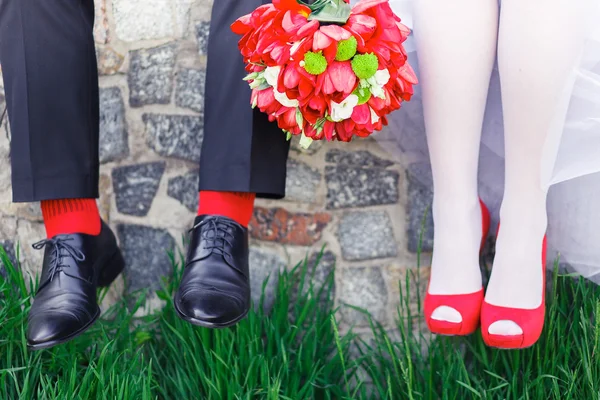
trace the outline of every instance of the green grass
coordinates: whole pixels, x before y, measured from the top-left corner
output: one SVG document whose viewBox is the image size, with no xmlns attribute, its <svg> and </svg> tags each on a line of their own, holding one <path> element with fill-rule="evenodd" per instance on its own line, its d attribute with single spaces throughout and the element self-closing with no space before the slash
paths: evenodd
<svg viewBox="0 0 600 400">
<path fill-rule="evenodd" d="M 335 399 L 352 397 L 342 382 L 352 379 L 355 368 L 342 365 L 342 357 L 348 356 L 352 335 L 339 337 L 334 323 L 334 312 L 330 299 L 323 304 L 319 299 L 329 299 L 333 281 L 333 275 L 322 288 L 312 287 L 305 262 L 279 277 L 275 305 L 269 313 L 251 311 L 248 317 L 234 328 L 216 331 L 194 327 L 177 318 L 171 300 L 181 269 L 179 263 L 174 261 L 174 275 L 157 294 L 168 303 L 162 312 L 143 318 L 134 318 L 133 314 L 145 300 L 142 295 L 132 308 L 130 299 L 125 299 L 106 312 L 102 322 L 96 324 L 80 338 L 47 351 L 29 352 L 26 346 L 25 336 L 26 316 L 31 303 L 27 288 L 35 289 L 32 282 L 26 282 L 18 269 L 12 266 L 4 251 L 0 248 L 0 258 L 7 267 L 9 277 L 0 281 L 0 399 L 295 399 Z M 293 293 L 301 293 L 295 301 Z"/>
<path fill-rule="evenodd" d="M 173 258 L 174 274 L 158 295 L 168 303 L 163 311 L 144 318 L 134 318 L 133 314 L 143 301 L 143 296 L 134 304 L 127 298 L 104 313 L 104 319 L 81 337 L 65 345 L 41 352 L 28 352 L 25 343 L 25 323 L 30 301 L 27 288 L 34 289 L 34 283 L 25 281 L 19 269 L 13 267 L 0 247 L 0 258 L 7 267 L 8 279 L 0 279 L 0 399 L 343 399 L 357 398 L 412 399 L 600 399 L 600 321 L 595 318 L 600 312 L 600 288 L 587 282 L 555 274 L 548 304 L 546 329 L 539 343 L 526 351 L 501 351 L 486 348 L 478 334 L 467 338 L 427 337 L 417 315 L 412 315 L 408 306 L 414 276 L 400 283 L 402 296 L 397 328 L 401 339 L 387 334 L 388 330 L 373 322 L 374 340 L 362 340 L 351 332 L 340 334 L 336 322 L 337 311 L 330 300 L 333 276 L 321 287 L 313 287 L 311 277 L 314 266 L 301 263 L 292 270 L 281 274 L 277 286 L 275 307 L 269 312 L 253 311 L 236 328 L 216 331 L 193 327 L 177 318 L 171 304 L 171 295 L 179 279 L 181 254 Z"/>
<path fill-rule="evenodd" d="M 402 341 L 394 343 L 379 325 L 371 323 L 376 334 L 374 344 L 361 343 L 361 350 L 365 357 L 364 368 L 375 383 L 376 391 L 381 398 L 398 399 L 573 399 L 581 400 L 600 399 L 600 321 L 596 318 L 600 313 L 600 288 L 584 280 L 555 274 L 553 278 L 553 288 L 549 294 L 544 334 L 536 345 L 526 350 L 514 351 L 491 349 L 484 345 L 479 332 L 467 338 L 449 337 L 437 337 L 432 341 L 425 335 L 417 333 L 423 331 L 422 322 L 405 307 L 398 312 L 398 320 L 405 322 L 398 325 Z M 405 293 L 409 293 L 408 281 L 402 284 Z"/>
</svg>

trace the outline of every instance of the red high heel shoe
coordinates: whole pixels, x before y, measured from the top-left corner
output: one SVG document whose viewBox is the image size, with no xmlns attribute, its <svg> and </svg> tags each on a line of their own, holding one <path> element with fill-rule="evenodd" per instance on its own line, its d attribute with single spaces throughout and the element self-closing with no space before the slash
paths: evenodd
<svg viewBox="0 0 600 400">
<path fill-rule="evenodd" d="M 543 290 L 542 295 L 542 301 L 540 307 L 533 309 L 524 309 L 504 307 L 492 305 L 484 301 L 481 310 L 481 323 L 483 340 L 488 346 L 503 349 L 522 349 L 530 347 L 535 344 L 541 335 L 543 329 L 545 317 L 545 299 L 546 277 L 546 257 L 547 243 L 546 236 L 544 236 L 542 247 Z M 523 333 L 518 335 L 501 335 L 489 333 L 489 328 L 493 323 L 499 321 L 512 321 L 520 327 Z"/>
<path fill-rule="evenodd" d="M 428 288 L 424 302 L 424 313 L 426 322 L 429 329 L 432 333 L 446 335 L 460 335 L 462 336 L 472 334 L 477 328 L 479 324 L 481 305 L 484 298 L 483 286 L 482 289 L 474 293 L 450 295 L 436 295 L 430 294 Z M 458 323 L 434 319 L 431 317 L 434 311 L 441 306 L 451 307 L 460 313 L 462 321 Z M 489 211 L 484 203 L 480 200 L 482 216 L 482 236 L 480 248 L 480 253 L 483 248 L 490 225 L 490 216 Z"/>
</svg>

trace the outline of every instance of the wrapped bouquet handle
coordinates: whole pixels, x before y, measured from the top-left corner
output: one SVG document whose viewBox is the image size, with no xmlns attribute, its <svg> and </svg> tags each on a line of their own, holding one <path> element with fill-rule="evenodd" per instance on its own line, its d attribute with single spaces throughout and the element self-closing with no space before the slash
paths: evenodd
<svg viewBox="0 0 600 400">
<path fill-rule="evenodd" d="M 251 104 L 267 114 L 271 121 L 275 121 L 287 136 L 302 135 L 301 144 L 307 148 L 313 140 L 338 140 L 348 142 L 355 136 L 366 137 L 388 124 L 386 116 L 411 98 L 417 79 L 409 63 L 403 44 L 410 32 L 393 12 L 387 0 L 362 0 L 352 8 L 346 0 L 316 0 L 309 4 L 301 0 L 273 0 L 271 4 L 263 5 L 232 23 L 232 31 L 242 36 L 239 46 L 248 74 L 245 79 L 252 89 Z"/>
</svg>

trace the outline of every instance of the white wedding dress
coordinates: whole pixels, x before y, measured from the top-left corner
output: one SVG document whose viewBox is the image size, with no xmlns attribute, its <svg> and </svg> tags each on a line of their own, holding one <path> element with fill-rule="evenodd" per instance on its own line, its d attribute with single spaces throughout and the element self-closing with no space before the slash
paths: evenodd
<svg viewBox="0 0 600 400">
<path fill-rule="evenodd" d="M 569 272 L 575 272 L 600 284 L 600 24 L 596 23 L 592 28 L 579 66 L 572 71 L 571 80 L 563 98 L 570 103 L 566 120 L 557 117 L 552 126 L 558 134 L 547 136 L 561 139 L 558 155 L 550 154 L 541 161 L 546 173 L 549 188 L 548 206 L 549 226 L 548 231 L 549 263 L 559 255 L 560 266 Z M 490 206 L 496 224 L 503 193 L 504 158 L 503 127 L 499 75 L 496 67 L 490 83 L 486 116 L 483 127 L 479 177 L 481 198 Z M 428 158 L 422 107 L 419 88 L 417 84 L 413 101 L 404 104 L 402 109 L 391 115 L 389 126 L 374 136 L 383 148 L 394 153 L 400 163 L 407 165 L 416 162 L 426 162 Z M 404 24 L 412 28 L 411 1 L 403 0 L 389 0 L 392 7 Z M 409 61 L 418 74 L 418 62 L 411 36 L 405 45 L 409 53 Z M 598 17 L 590 21 L 600 21 Z M 468 91 L 468 81 L 464 88 Z"/>
</svg>

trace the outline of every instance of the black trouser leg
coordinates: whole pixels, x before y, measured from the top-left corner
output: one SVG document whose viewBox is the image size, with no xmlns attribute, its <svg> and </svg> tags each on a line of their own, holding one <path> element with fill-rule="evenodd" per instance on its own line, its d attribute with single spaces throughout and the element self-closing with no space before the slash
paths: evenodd
<svg viewBox="0 0 600 400">
<path fill-rule="evenodd" d="M 240 37 L 231 31 L 230 26 L 237 18 L 250 12 L 267 1 L 255 0 L 219 0 L 214 3 L 209 37 L 206 93 L 204 138 L 200 164 L 200 190 L 248 192 L 257 193 L 258 197 L 280 198 L 285 195 L 286 164 L 289 148 L 285 135 L 275 124 L 269 122 L 267 116 L 250 106 L 250 90 L 247 83 L 241 79 L 246 75 L 243 61 L 237 46 Z"/>
<path fill-rule="evenodd" d="M 98 198 L 98 180 L 99 176 L 98 145 L 99 116 L 97 68 L 93 37 L 94 9 L 93 0 L 0 0 L 0 61 L 3 71 L 9 119 L 12 133 L 11 144 L 13 198 L 15 202 L 24 202 L 63 198 Z"/>
</svg>

